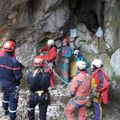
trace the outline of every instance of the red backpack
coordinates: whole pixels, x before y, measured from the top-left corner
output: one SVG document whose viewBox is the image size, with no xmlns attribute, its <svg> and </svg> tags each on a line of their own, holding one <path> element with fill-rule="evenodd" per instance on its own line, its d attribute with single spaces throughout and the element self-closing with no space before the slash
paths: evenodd
<svg viewBox="0 0 120 120">
<path fill-rule="evenodd" d="M 92 75 L 94 79 L 95 79 L 97 84 L 99 84 L 100 79 L 99 78 L 98 73 L 97 75 L 98 71 L 100 71 L 102 75 L 104 80 L 103 79 L 104 83 L 103 81 L 103 86 L 99 89 L 96 91 L 101 93 L 100 102 L 104 102 L 102 103 L 107 104 L 108 102 L 108 92 L 109 84 L 108 79 L 104 72 L 99 68 L 92 74 L 94 75 Z"/>
</svg>

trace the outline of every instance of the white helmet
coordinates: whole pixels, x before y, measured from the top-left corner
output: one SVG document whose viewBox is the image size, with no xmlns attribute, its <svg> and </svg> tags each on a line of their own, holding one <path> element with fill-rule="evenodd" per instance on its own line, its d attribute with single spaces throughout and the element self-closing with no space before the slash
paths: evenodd
<svg viewBox="0 0 120 120">
<path fill-rule="evenodd" d="M 79 50 L 75 50 L 74 53 L 75 56 L 77 54 L 81 52 Z"/>
<path fill-rule="evenodd" d="M 94 59 L 91 64 L 92 68 L 93 66 L 93 65 L 97 67 L 97 68 L 101 68 L 103 66 L 103 62 L 102 61 L 98 59 Z"/>
<path fill-rule="evenodd" d="M 80 61 L 76 62 L 76 67 L 80 70 L 85 70 L 86 66 L 86 63 L 83 61 Z"/>
<path fill-rule="evenodd" d="M 55 43 L 53 39 L 50 39 L 47 41 L 47 45 L 50 46 L 54 45 L 54 43 Z"/>
</svg>

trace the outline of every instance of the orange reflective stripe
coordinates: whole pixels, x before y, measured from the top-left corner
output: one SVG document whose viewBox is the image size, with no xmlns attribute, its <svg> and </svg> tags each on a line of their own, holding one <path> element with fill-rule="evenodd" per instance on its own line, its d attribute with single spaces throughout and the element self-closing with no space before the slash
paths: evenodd
<svg viewBox="0 0 120 120">
<path fill-rule="evenodd" d="M 1 68 L 5 68 L 11 70 L 17 70 L 22 69 L 20 67 L 16 68 L 8 67 L 10 66 L 0 65 Z"/>
</svg>

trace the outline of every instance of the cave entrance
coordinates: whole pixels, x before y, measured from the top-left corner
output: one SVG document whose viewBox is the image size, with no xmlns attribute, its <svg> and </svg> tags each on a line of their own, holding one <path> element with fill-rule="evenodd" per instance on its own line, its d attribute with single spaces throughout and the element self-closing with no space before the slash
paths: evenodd
<svg viewBox="0 0 120 120">
<path fill-rule="evenodd" d="M 67 0 L 69 4 L 70 12 L 70 27 L 71 29 L 75 28 L 76 25 L 80 23 L 84 23 L 87 27 L 91 33 L 95 33 L 97 30 L 99 26 L 103 28 L 101 29 L 104 29 L 104 14 L 105 0 Z"/>
</svg>

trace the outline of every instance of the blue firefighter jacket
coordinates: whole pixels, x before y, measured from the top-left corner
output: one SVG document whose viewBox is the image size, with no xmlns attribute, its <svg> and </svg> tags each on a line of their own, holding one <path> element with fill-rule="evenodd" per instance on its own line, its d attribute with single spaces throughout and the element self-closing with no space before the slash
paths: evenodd
<svg viewBox="0 0 120 120">
<path fill-rule="evenodd" d="M 49 73 L 44 73 L 46 72 L 42 73 L 38 73 L 34 76 L 36 77 L 33 77 L 33 73 L 31 71 L 28 75 L 27 79 L 28 85 L 29 88 L 31 92 L 35 92 L 41 90 L 45 91 L 43 92 L 48 91 L 48 87 L 50 86 L 50 77 Z"/>
<path fill-rule="evenodd" d="M 5 53 L 4 56 L 0 56 L 0 80 L 2 87 L 7 87 L 5 88 L 17 86 L 20 84 L 20 80 L 22 77 L 22 73 L 19 62 L 8 53 Z"/>
</svg>

